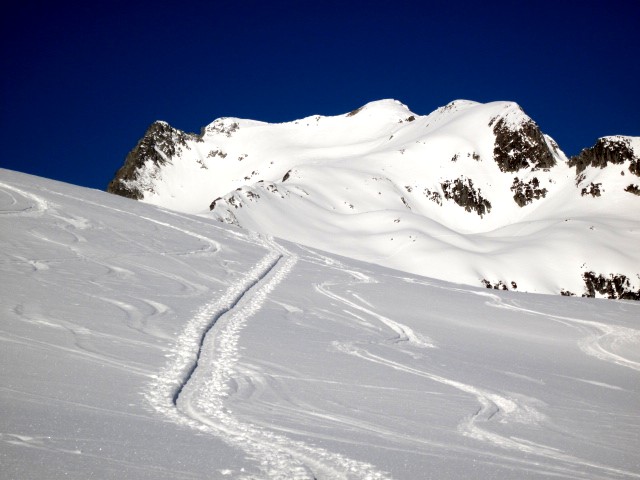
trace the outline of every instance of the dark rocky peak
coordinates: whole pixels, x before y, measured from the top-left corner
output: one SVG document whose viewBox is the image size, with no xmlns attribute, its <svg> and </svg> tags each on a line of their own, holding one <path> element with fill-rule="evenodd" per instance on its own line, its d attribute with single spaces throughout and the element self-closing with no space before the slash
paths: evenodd
<svg viewBox="0 0 640 480">
<path fill-rule="evenodd" d="M 552 168 L 556 163 L 552 150 L 556 150 L 557 146 L 553 143 L 547 141 L 536 123 L 524 113 L 520 107 L 514 104 L 509 109 L 506 115 L 500 115 L 492 118 L 489 124 L 495 135 L 494 158 L 502 172 L 516 172 L 520 170 L 529 168 L 533 170 Z"/>
<path fill-rule="evenodd" d="M 164 165 L 172 158 L 181 156 L 183 149 L 191 149 L 186 141 L 201 141 L 201 137 L 174 128 L 164 121 L 156 121 L 150 125 L 144 135 L 127 156 L 124 164 L 117 172 L 107 188 L 107 192 L 138 200 L 143 199 L 143 192 L 137 187 L 131 184 L 137 179 L 141 168 L 149 161 L 156 167 Z"/>
<path fill-rule="evenodd" d="M 609 164 L 621 164 L 629 161 L 629 171 L 636 176 L 640 176 L 640 158 L 635 153 L 628 138 L 621 136 L 612 136 L 598 139 L 593 147 L 583 149 L 579 154 L 570 158 L 569 165 L 576 168 L 576 175 L 580 174 L 589 166 L 593 167 L 604 168 Z"/>
</svg>

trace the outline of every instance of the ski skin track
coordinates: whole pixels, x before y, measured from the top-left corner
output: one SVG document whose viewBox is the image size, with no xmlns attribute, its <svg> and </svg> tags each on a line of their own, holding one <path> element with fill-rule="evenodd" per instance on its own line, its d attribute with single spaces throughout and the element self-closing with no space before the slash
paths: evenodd
<svg viewBox="0 0 640 480">
<path fill-rule="evenodd" d="M 188 323 L 179 337 L 173 352 L 174 359 L 153 379 L 144 395 L 154 409 L 175 423 L 217 436 L 230 445 L 244 450 L 251 457 L 256 459 L 267 478 L 282 479 L 346 479 L 380 480 L 390 478 L 387 474 L 377 471 L 373 465 L 353 460 L 338 454 L 278 435 L 270 433 L 253 425 L 236 422 L 240 432 L 239 438 L 230 438 L 239 432 L 232 432 L 199 415 L 190 416 L 177 406 L 180 395 L 197 370 L 199 358 L 208 335 L 218 321 L 237 307 L 251 290 L 260 289 L 260 283 L 265 281 L 286 257 L 282 276 L 274 283 L 267 283 L 265 290 L 270 291 L 288 274 L 297 261 L 297 256 L 290 253 L 271 239 L 267 239 L 255 233 L 247 241 L 268 249 L 269 253 L 246 274 L 243 281 L 232 284 L 220 298 L 204 305 Z M 135 213 L 48 189 L 48 193 L 89 203 L 102 208 L 141 219 L 204 241 L 213 247 L 213 253 L 219 252 L 221 248 L 219 243 L 207 237 L 185 229 Z M 24 215 L 40 215 L 52 205 L 39 196 L 0 182 L 2 186 L 36 203 L 36 208 L 10 213 Z M 283 471 L 270 467 L 260 456 L 277 449 L 279 458 L 284 451 L 285 462 L 290 465 Z M 258 438 L 258 452 L 247 451 L 247 430 L 254 429 L 254 436 L 263 436 L 262 442 Z M 249 475 L 243 475 L 236 478 L 254 479 L 263 478 Z"/>
<path fill-rule="evenodd" d="M 228 384 L 234 374 L 233 367 L 237 359 L 237 336 L 249 317 L 259 310 L 271 291 L 287 276 L 297 262 L 297 258 L 272 240 L 257 238 L 257 243 L 269 249 L 269 253 L 248 272 L 243 280 L 234 284 L 219 298 L 202 307 L 188 323 L 178 340 L 173 359 L 152 382 L 146 396 L 154 409 L 174 422 L 214 435 L 233 447 L 242 449 L 260 465 L 261 475 L 240 474 L 237 478 L 308 479 L 356 479 L 377 480 L 389 477 L 371 465 L 271 432 L 264 428 L 237 420 L 223 404 L 224 399 L 230 396 Z M 200 374 L 204 380 L 195 381 Z"/>
<path fill-rule="evenodd" d="M 229 306 L 216 313 L 212 318 L 209 325 L 206 326 L 199 339 L 199 346 L 195 362 L 192 364 L 182 382 L 173 395 L 173 404 L 177 406 L 178 399 L 182 391 L 191 378 L 198 365 L 200 359 L 205 338 L 215 325 L 218 319 L 233 309 L 250 291 L 254 287 L 261 281 L 273 270 L 283 256 L 279 256 L 272 260 L 265 270 L 255 278 L 251 279 L 246 286 L 246 290 L 239 292 Z M 271 256 L 269 254 L 265 259 Z"/>
</svg>

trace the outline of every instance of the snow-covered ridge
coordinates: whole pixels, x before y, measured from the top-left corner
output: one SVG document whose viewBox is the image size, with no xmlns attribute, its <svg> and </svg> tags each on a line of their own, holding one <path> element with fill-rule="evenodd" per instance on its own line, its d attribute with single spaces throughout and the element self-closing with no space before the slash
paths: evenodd
<svg viewBox="0 0 640 480">
<path fill-rule="evenodd" d="M 419 274 L 471 284 L 533 292 L 635 298 L 640 290 L 640 253 L 635 252 L 638 239 L 640 175 L 640 137 L 605 137 L 569 160 L 558 145 L 514 102 L 481 103 L 458 99 L 426 115 L 416 114 L 398 100 L 379 100 L 335 117 L 316 115 L 277 125 L 229 117 L 215 120 L 199 135 L 187 134 L 163 124 L 152 125 L 109 186 L 109 191 L 175 210 L 198 214 L 329 251 Z"/>
</svg>

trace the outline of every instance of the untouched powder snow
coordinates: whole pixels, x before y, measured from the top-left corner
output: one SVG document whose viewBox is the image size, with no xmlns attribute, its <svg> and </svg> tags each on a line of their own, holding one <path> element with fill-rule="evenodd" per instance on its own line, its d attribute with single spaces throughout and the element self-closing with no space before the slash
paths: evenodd
<svg viewBox="0 0 640 480">
<path fill-rule="evenodd" d="M 640 478 L 640 303 L 514 293 L 453 284 L 353 260 L 220 223 L 99 192 L 0 169 L 0 228 L 2 290 L 0 296 L 0 478 L 43 478 L 253 479 L 580 478 L 588 479 Z"/>
<path fill-rule="evenodd" d="M 185 134 L 163 124 L 171 133 L 152 142 L 165 164 L 159 165 L 143 154 L 136 178 L 115 182 L 139 193 L 143 202 L 186 213 L 196 214 L 327 251 L 421 275 L 478 286 L 485 284 L 534 293 L 581 295 L 588 292 L 583 275 L 625 276 L 630 292 L 640 292 L 640 197 L 628 189 L 640 183 L 630 160 L 603 168 L 591 166 L 579 175 L 556 144 L 513 102 L 478 103 L 459 99 L 424 116 L 411 112 L 406 105 L 392 99 L 370 103 L 349 113 L 332 117 L 317 115 L 279 125 L 234 118 L 221 118 L 204 128 L 202 136 L 190 136 L 169 156 L 165 138 L 182 138 Z M 606 137 L 615 142 L 626 142 L 640 157 L 639 137 Z"/>
</svg>

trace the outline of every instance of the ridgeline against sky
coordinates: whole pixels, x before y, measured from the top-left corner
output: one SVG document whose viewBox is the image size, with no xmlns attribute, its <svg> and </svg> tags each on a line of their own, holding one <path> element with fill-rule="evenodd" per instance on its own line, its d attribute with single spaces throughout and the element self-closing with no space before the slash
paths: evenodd
<svg viewBox="0 0 640 480">
<path fill-rule="evenodd" d="M 570 156 L 593 144 L 597 137 L 614 134 L 639 135 L 640 109 L 637 22 L 640 17 L 640 5 L 637 1 L 579 2 L 539 2 L 525 6 L 510 2 L 448 2 L 431 5 L 415 2 L 216 2 L 162 3 L 118 1 L 94 4 L 19 2 L 1 15 L 2 72 L 0 134 L 3 150 L 0 166 L 102 190 L 150 123 L 160 118 L 183 130 L 196 132 L 217 117 L 232 116 L 275 122 L 292 120 L 314 114 L 336 115 L 381 98 L 397 98 L 422 115 L 459 97 L 479 101 L 510 100 L 518 102 Z"/>
</svg>

